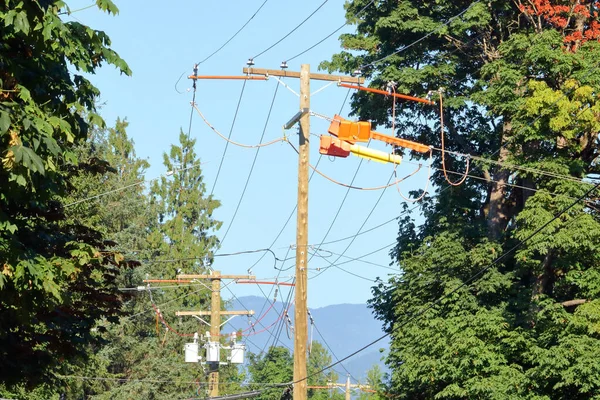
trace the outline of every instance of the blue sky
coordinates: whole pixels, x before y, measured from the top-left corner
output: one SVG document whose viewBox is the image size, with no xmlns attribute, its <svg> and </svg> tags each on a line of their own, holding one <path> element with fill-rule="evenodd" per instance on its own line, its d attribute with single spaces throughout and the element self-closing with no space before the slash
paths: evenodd
<svg viewBox="0 0 600 400">
<path fill-rule="evenodd" d="M 162 164 L 162 154 L 177 140 L 180 128 L 187 132 L 192 99 L 191 82 L 185 77 L 192 73 L 193 65 L 213 52 L 247 21 L 264 0 L 250 0 L 243 2 L 212 2 L 179 0 L 175 2 L 139 1 L 116 1 L 121 13 L 115 17 L 106 15 L 93 8 L 74 13 L 71 17 L 96 29 L 105 31 L 112 38 L 112 46 L 129 64 L 134 73 L 132 77 L 121 76 L 111 67 L 104 68 L 90 80 L 101 90 L 102 114 L 109 125 L 118 117 L 129 120 L 128 134 L 135 140 L 137 154 L 151 163 L 147 178 L 156 177 L 166 172 Z M 190 134 L 197 140 L 196 151 L 202 160 L 206 186 L 223 204 L 214 216 L 224 222 L 219 237 L 231 226 L 219 253 L 224 254 L 269 247 L 296 205 L 297 156 L 288 144 L 280 143 L 261 149 L 245 195 L 233 224 L 232 219 L 256 151 L 229 145 L 216 186 L 215 179 L 226 142 L 220 138 L 195 113 Z M 390 261 L 387 248 L 362 259 L 341 265 L 347 272 L 332 267 L 321 274 L 314 269 L 326 267 L 344 253 L 338 262 L 362 256 L 394 242 L 398 231 L 397 222 L 391 222 L 358 237 L 350 246 L 350 240 L 323 245 L 321 254 L 310 261 L 308 304 L 314 308 L 343 303 L 365 303 L 370 296 L 371 280 L 395 272 L 386 268 Z M 318 246 L 331 226 L 325 242 L 356 235 L 364 223 L 364 231 L 388 221 L 402 212 L 402 199 L 394 185 L 383 192 L 351 190 L 333 227 L 332 222 L 347 190 L 315 174 L 309 188 L 309 243 Z M 298 3 L 271 0 L 229 45 L 200 66 L 199 75 L 240 75 L 248 58 L 261 52 L 287 33 L 321 4 L 323 0 L 309 0 Z M 343 0 L 330 0 L 305 24 L 281 43 L 255 60 L 255 67 L 278 69 L 281 62 L 306 49 L 344 23 Z M 257 144 L 261 136 L 277 80 L 246 82 L 231 139 L 248 144 Z M 229 134 L 243 81 L 198 81 L 196 103 L 211 124 L 225 135 Z M 280 86 L 265 134 L 264 142 L 281 137 L 283 124 L 299 110 L 298 97 Z M 311 97 L 311 110 L 330 117 L 339 112 L 348 91 L 333 84 Z M 393 171 L 393 165 L 364 161 L 353 184 L 360 187 L 376 187 L 387 184 Z M 350 183 L 361 160 L 352 156 L 346 159 L 321 158 L 318 169 L 340 182 Z M 340 50 L 337 34 L 289 64 L 289 70 L 299 70 L 302 63 L 310 64 L 312 71 L 317 71 L 318 64 Z M 244 274 L 260 258 L 259 253 L 231 257 L 218 257 L 213 267 L 225 273 Z M 280 259 L 294 255 L 295 229 L 295 214 L 272 249 Z M 404 193 L 426 186 L 427 170 L 425 165 L 422 170 L 397 186 Z M 266 255 L 251 271 L 259 278 L 275 278 L 272 255 Z M 230 285 L 236 296 L 262 295 L 256 285 Z M 311 120 L 311 134 L 325 134 L 329 123 L 314 116 Z M 408 175 L 418 167 L 407 159 L 397 170 L 399 178 Z M 317 137 L 313 136 L 310 158 L 314 165 L 319 158 Z M 69 1 L 72 10 L 88 6 L 91 1 Z M 285 83 L 298 93 L 298 80 L 286 79 Z M 324 86 L 326 82 L 312 81 L 312 93 Z M 297 133 L 295 129 L 286 132 L 292 142 L 297 144 Z M 279 274 L 281 280 L 290 279 L 292 268 Z M 277 267 L 293 267 L 294 260 L 290 259 Z M 349 101 L 342 111 L 342 116 L 349 118 Z M 370 147 L 390 151 L 381 142 Z M 183 72 L 182 78 L 176 92 L 175 83 Z M 288 287 L 282 289 L 280 297 L 287 295 Z M 378 128 L 381 133 L 391 133 L 388 129 Z M 225 290 L 223 296 L 230 299 L 231 293 Z"/>
</svg>

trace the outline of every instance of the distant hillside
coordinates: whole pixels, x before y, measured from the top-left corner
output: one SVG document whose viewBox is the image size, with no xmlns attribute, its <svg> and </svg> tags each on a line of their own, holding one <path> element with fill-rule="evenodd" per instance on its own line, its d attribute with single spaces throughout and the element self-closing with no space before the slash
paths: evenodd
<svg viewBox="0 0 600 400">
<path fill-rule="evenodd" d="M 313 340 L 329 345 L 332 353 L 339 358 L 344 357 L 368 343 L 382 336 L 381 323 L 376 320 L 365 304 L 340 304 L 310 310 L 315 322 L 315 328 L 313 332 Z M 279 325 L 277 320 L 284 307 L 282 302 L 277 301 L 272 309 L 265 313 L 270 305 L 265 305 L 265 297 L 248 296 L 239 298 L 241 304 L 236 301 L 231 302 L 230 309 L 241 310 L 245 308 L 254 310 L 257 318 L 264 316 L 254 330 L 259 333 L 247 337 L 246 343 L 250 352 L 257 353 L 274 343 L 275 327 Z M 363 380 L 366 372 L 372 365 L 378 363 L 383 369 L 381 347 L 387 352 L 390 343 L 385 339 L 367 350 L 346 361 L 344 365 L 356 379 Z M 236 317 L 222 331 L 231 332 L 238 329 L 247 330 L 249 326 L 247 317 Z M 293 348 L 292 340 L 288 338 L 287 331 L 284 325 L 277 344 Z M 346 372 L 339 366 L 335 368 L 340 376 L 340 380 L 345 379 Z M 294 321 L 294 307 L 289 310 L 290 319 Z M 320 337 L 319 332 L 324 337 L 325 341 Z"/>
</svg>

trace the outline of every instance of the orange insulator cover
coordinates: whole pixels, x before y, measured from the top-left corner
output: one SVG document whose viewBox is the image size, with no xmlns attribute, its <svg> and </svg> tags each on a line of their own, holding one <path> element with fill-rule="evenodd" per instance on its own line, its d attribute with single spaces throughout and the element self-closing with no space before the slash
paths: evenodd
<svg viewBox="0 0 600 400">
<path fill-rule="evenodd" d="M 341 140 L 352 143 L 359 142 L 367 142 L 371 136 L 371 123 L 366 121 L 353 122 L 344 119 L 338 115 L 335 115 L 328 130 L 329 133 L 337 137 Z"/>
<path fill-rule="evenodd" d="M 319 150 L 320 154 L 333 156 L 338 157 L 348 157 L 350 154 L 350 144 L 346 142 L 340 140 L 334 137 L 326 135 L 321 135 L 320 140 L 320 148 Z"/>
<path fill-rule="evenodd" d="M 338 135 L 338 139 L 354 143 L 355 142 L 366 142 L 370 139 L 371 133 L 371 126 L 370 122 L 363 121 L 355 122 L 345 120 L 340 122 L 340 125 Z"/>
</svg>

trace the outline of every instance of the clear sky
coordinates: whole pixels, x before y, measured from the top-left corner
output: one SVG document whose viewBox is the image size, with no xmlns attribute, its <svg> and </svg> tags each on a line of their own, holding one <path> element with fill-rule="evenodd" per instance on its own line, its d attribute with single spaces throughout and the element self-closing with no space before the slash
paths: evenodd
<svg viewBox="0 0 600 400">
<path fill-rule="evenodd" d="M 192 74 L 193 66 L 217 49 L 251 17 L 264 0 L 236 2 L 178 0 L 172 2 L 116 0 L 121 13 L 114 18 L 92 8 L 74 13 L 71 17 L 96 29 L 105 31 L 112 38 L 112 46 L 128 63 L 133 71 L 133 77 L 122 76 L 109 66 L 90 78 L 102 93 L 102 114 L 110 126 L 118 116 L 129 121 L 128 135 L 135 140 L 137 154 L 151 163 L 147 178 L 154 178 L 166 172 L 162 164 L 162 154 L 177 140 L 180 128 L 187 132 L 191 107 L 191 83 L 186 77 Z M 214 216 L 223 223 L 219 238 L 229 229 L 218 255 L 270 247 L 294 208 L 297 194 L 297 155 L 288 144 L 280 143 L 261 149 L 245 195 L 233 223 L 232 219 L 257 150 L 229 146 L 216 185 L 215 180 L 226 142 L 218 136 L 194 113 L 191 135 L 197 140 L 196 151 L 204 164 L 203 171 L 208 192 L 215 186 L 213 195 L 223 203 Z M 397 238 L 398 224 L 393 221 L 356 238 L 323 245 L 321 253 L 310 261 L 308 303 L 312 308 L 341 303 L 363 303 L 370 299 L 372 280 L 389 275 L 389 246 Z M 336 221 L 331 224 L 348 190 L 315 175 L 309 184 L 309 244 L 319 245 L 330 228 L 325 243 L 356 235 L 364 223 L 363 232 L 390 220 L 402 212 L 402 199 L 394 185 L 384 191 L 350 191 Z M 248 58 L 260 53 L 286 34 L 320 5 L 323 0 L 296 2 L 270 0 L 239 35 L 222 50 L 200 66 L 199 75 L 240 75 Z M 343 0 L 329 0 L 313 17 L 281 43 L 255 59 L 255 67 L 278 69 L 281 62 L 308 48 L 344 23 Z M 240 143 L 255 144 L 259 142 L 277 83 L 273 78 L 266 81 L 247 81 L 231 137 Z M 198 81 L 196 103 L 211 124 L 225 135 L 229 135 L 243 81 Z M 299 110 L 296 94 L 280 86 L 265 134 L 264 142 L 281 137 L 283 124 Z M 333 84 L 311 97 L 311 110 L 330 117 L 339 112 L 348 91 Z M 385 186 L 393 172 L 393 165 L 363 161 L 353 185 L 361 187 Z M 321 157 L 318 168 L 339 182 L 350 183 L 361 160 L 352 156 L 345 159 Z M 289 63 L 289 70 L 297 71 L 303 63 L 310 64 L 312 71 L 317 71 L 318 64 L 340 50 L 338 33 L 307 53 Z M 226 273 L 244 274 L 259 259 L 260 253 L 217 258 L 212 267 Z M 281 259 L 294 256 L 295 230 L 295 214 L 271 249 Z M 403 194 L 426 185 L 428 169 L 424 165 L 421 171 L 398 185 Z M 268 254 L 251 271 L 260 279 L 277 277 L 272 256 Z M 263 295 L 255 285 L 230 285 L 236 296 Z M 312 117 L 311 134 L 327 134 L 328 121 Z M 333 267 L 320 274 L 316 269 L 355 258 L 385 248 L 362 259 L 339 265 L 348 272 Z M 280 273 L 280 280 L 288 280 L 293 274 L 294 259 L 276 265 L 291 269 Z M 404 177 L 416 169 L 416 165 L 404 161 L 397 171 L 398 177 Z M 313 136 L 310 158 L 313 165 L 319 160 L 318 138 Z M 69 1 L 73 10 L 90 5 L 90 0 Z M 287 79 L 285 83 L 298 93 L 299 80 Z M 314 92 L 327 83 L 313 80 L 310 91 Z M 342 111 L 342 116 L 350 118 L 349 100 Z M 297 145 L 297 130 L 286 132 Z M 381 142 L 370 147 L 390 151 Z M 182 78 L 176 91 L 174 85 L 183 72 Z M 232 294 L 225 289 L 222 296 L 229 298 Z M 382 133 L 391 133 L 389 129 L 379 128 Z M 282 288 L 281 299 L 289 289 Z M 272 288 L 264 287 L 265 294 Z"/>
</svg>

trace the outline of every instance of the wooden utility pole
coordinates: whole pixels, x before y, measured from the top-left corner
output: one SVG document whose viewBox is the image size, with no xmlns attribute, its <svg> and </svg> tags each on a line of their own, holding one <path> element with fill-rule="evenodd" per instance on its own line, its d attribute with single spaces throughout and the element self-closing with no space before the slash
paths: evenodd
<svg viewBox="0 0 600 400">
<path fill-rule="evenodd" d="M 227 315 L 231 316 L 242 315 L 253 315 L 254 311 L 221 311 L 221 299 L 220 292 L 222 279 L 248 279 L 255 280 L 256 276 L 242 275 L 221 275 L 220 271 L 214 271 L 209 275 L 177 275 L 178 280 L 207 279 L 211 279 L 211 307 L 210 311 L 180 311 L 176 312 L 176 316 L 205 316 L 210 315 L 210 341 L 216 342 L 220 342 L 221 317 Z M 208 363 L 209 369 L 209 397 L 217 397 L 219 394 L 219 362 Z M 203 333 L 199 330 L 199 337 Z"/>
<path fill-rule="evenodd" d="M 307 377 L 306 360 L 306 349 L 308 337 L 307 279 L 308 214 L 309 165 L 310 133 L 310 112 L 305 112 L 300 118 L 299 143 L 298 177 L 297 223 L 296 242 L 296 264 L 295 273 L 296 279 L 295 308 L 294 362 L 293 377 L 294 381 L 293 396 L 295 400 L 306 400 L 307 394 L 307 380 L 303 378 Z M 310 110 L 310 68 L 308 64 L 302 64 L 300 76 L 300 110 Z"/>
<path fill-rule="evenodd" d="M 307 283 L 308 210 L 310 130 L 310 79 L 362 84 L 365 79 L 358 77 L 337 76 L 325 74 L 311 74 L 309 64 L 302 64 L 300 72 L 251 68 L 244 68 L 243 72 L 249 76 L 254 75 L 291 77 L 300 79 L 300 111 L 284 127 L 288 129 L 296 123 L 300 122 L 299 141 L 297 220 L 295 286 L 296 284 L 295 300 L 294 361 L 293 378 L 294 382 L 293 393 L 294 400 L 307 400 L 307 371 L 306 367 L 308 332 Z"/>
</svg>

